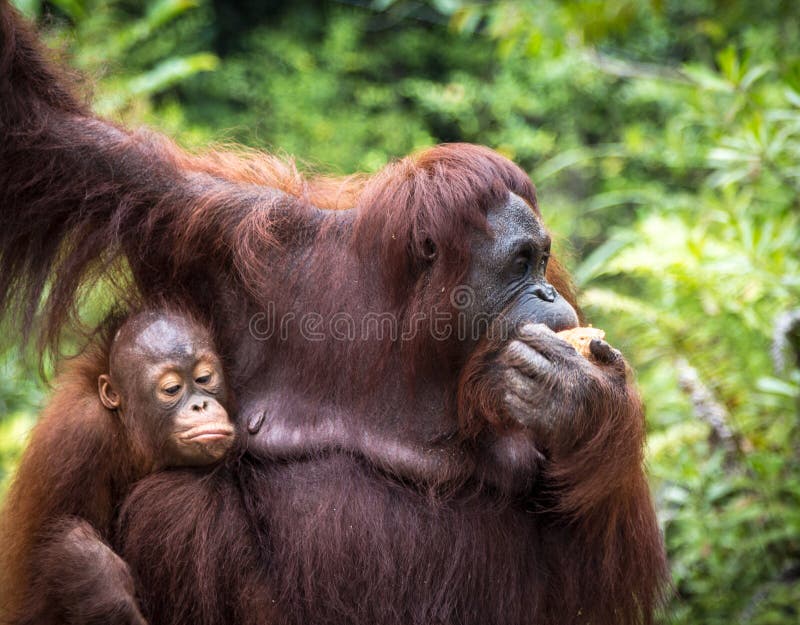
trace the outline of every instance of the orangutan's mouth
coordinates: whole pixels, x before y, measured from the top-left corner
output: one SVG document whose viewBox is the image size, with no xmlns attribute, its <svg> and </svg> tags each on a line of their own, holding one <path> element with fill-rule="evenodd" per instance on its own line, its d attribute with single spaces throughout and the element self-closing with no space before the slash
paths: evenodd
<svg viewBox="0 0 800 625">
<path fill-rule="evenodd" d="M 185 442 L 207 442 L 224 439 L 232 437 L 234 433 L 232 428 L 224 428 L 217 426 L 211 427 L 200 427 L 192 428 L 181 436 L 181 440 Z"/>
</svg>

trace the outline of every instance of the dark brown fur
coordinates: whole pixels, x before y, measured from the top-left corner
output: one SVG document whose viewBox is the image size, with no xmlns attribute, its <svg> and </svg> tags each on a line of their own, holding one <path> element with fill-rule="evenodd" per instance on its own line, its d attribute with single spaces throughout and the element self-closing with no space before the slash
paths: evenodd
<svg viewBox="0 0 800 625">
<path fill-rule="evenodd" d="M 550 624 L 632 625 L 651 622 L 667 576 L 664 552 L 642 466 L 643 416 L 635 390 L 600 367 L 568 397 L 574 419 L 558 425 L 545 455 L 532 455 L 531 483 L 522 494 L 509 494 L 486 463 L 484 440 L 517 435 L 503 411 L 496 361 L 500 346 L 486 339 L 467 355 L 456 340 L 433 342 L 427 329 L 401 345 L 378 339 L 305 341 L 296 332 L 255 340 L 248 325 L 255 314 L 273 305 L 272 316 L 317 311 L 325 320 L 342 310 L 361 321 L 368 312 L 389 311 L 407 328 L 416 312 L 451 308 L 448 290 L 459 283 L 469 263 L 471 236 L 486 229 L 486 210 L 512 190 L 537 210 L 532 184 L 520 169 L 486 148 L 466 145 L 440 146 L 403 160 L 371 178 L 303 179 L 290 164 L 262 155 L 217 153 L 189 156 L 164 139 L 146 132 L 133 133 L 92 117 L 67 93 L 28 35 L 3 3 L 0 51 L 0 301 L 17 303 L 29 325 L 49 278 L 56 278 L 46 300 L 44 337 L 52 343 L 69 320 L 82 288 L 93 276 L 106 275 L 123 259 L 132 274 L 134 299 L 195 300 L 210 316 L 235 392 L 249 406 L 269 411 L 268 421 L 249 455 L 208 477 L 184 470 L 151 476 L 137 486 L 122 515 L 119 546 L 142 582 L 144 608 L 154 623 L 379 623 Z M 263 438 L 282 428 L 302 433 L 305 446 L 276 455 Z M 574 304 L 566 271 L 551 263 L 547 278 Z M 357 438 L 367 432 L 377 443 L 372 448 Z"/>
</svg>

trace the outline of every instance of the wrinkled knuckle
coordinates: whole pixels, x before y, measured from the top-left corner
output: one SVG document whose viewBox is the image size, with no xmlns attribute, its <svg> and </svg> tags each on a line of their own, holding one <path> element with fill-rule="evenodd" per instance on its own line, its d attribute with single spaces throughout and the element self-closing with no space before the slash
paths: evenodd
<svg viewBox="0 0 800 625">
<path fill-rule="evenodd" d="M 514 346 L 515 341 L 512 341 L 502 347 L 497 356 L 498 361 L 504 364 L 506 364 L 512 360 L 515 349 Z"/>
<path fill-rule="evenodd" d="M 533 341 L 540 340 L 544 337 L 551 336 L 555 336 L 552 330 L 544 324 L 538 323 L 527 322 L 518 327 L 516 335 L 518 339 L 523 341 L 529 344 Z"/>
<path fill-rule="evenodd" d="M 514 370 L 507 371 L 505 378 L 505 382 L 506 394 L 518 398 L 527 396 L 529 391 L 529 383 L 527 378 L 523 375 Z"/>
<path fill-rule="evenodd" d="M 507 346 L 504 351 L 512 358 L 517 359 L 524 359 L 524 356 L 526 347 L 519 339 L 515 339 L 510 342 Z"/>
<path fill-rule="evenodd" d="M 508 390 L 504 395 L 503 402 L 507 416 L 509 416 L 516 419 L 524 403 L 518 396 Z"/>
<path fill-rule="evenodd" d="M 530 347 L 518 340 L 512 340 L 504 350 L 504 361 L 509 366 L 522 371 L 530 367 L 532 353 Z"/>
</svg>

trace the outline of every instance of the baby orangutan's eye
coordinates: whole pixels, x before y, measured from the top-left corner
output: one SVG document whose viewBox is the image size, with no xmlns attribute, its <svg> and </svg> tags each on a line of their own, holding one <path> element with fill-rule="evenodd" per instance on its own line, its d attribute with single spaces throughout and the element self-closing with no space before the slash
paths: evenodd
<svg viewBox="0 0 800 625">
<path fill-rule="evenodd" d="M 204 385 L 210 382 L 212 376 L 210 373 L 201 376 L 195 379 L 196 384 Z"/>
<path fill-rule="evenodd" d="M 162 389 L 165 394 L 169 396 L 175 396 L 180 391 L 181 387 L 181 386 L 177 384 L 173 384 L 175 385 L 172 385 Z"/>
</svg>

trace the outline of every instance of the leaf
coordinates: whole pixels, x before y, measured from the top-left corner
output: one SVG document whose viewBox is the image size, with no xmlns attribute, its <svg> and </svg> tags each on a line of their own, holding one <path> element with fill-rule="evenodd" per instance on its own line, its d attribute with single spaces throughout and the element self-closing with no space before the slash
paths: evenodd
<svg viewBox="0 0 800 625">
<path fill-rule="evenodd" d="M 456 12 L 460 8 L 461 4 L 460 0 L 431 0 L 431 3 L 436 10 L 443 15 L 450 15 Z"/>
<path fill-rule="evenodd" d="M 541 181 L 552 176 L 565 169 L 570 168 L 590 160 L 610 156 L 624 157 L 626 153 L 623 147 L 618 144 L 607 144 L 598 146 L 593 149 L 579 148 L 564 151 L 552 158 L 546 161 L 534 171 L 533 178 L 538 181 Z"/>
<path fill-rule="evenodd" d="M 583 287 L 596 277 L 603 274 L 608 261 L 621 249 L 635 240 L 637 236 L 632 232 L 626 232 L 613 237 L 609 239 L 592 252 L 574 271 L 573 275 L 576 285 Z"/>
<path fill-rule="evenodd" d="M 586 290 L 582 295 L 581 300 L 586 305 L 601 309 L 608 313 L 624 313 L 651 324 L 668 325 L 668 320 L 661 311 L 639 299 L 606 289 L 592 288 Z"/>
<path fill-rule="evenodd" d="M 794 106 L 800 108 L 800 93 L 789 87 L 784 88 L 784 93 L 788 101 Z"/>
<path fill-rule="evenodd" d="M 740 65 L 736 49 L 731 43 L 716 55 L 716 59 L 722 73 L 728 81 L 734 84 L 739 81 L 739 73 Z"/>
<path fill-rule="evenodd" d="M 29 19 L 35 19 L 40 15 L 41 9 L 41 0 L 13 0 L 12 3 L 23 15 Z"/>
<path fill-rule="evenodd" d="M 758 379 L 756 385 L 759 391 L 770 394 L 782 396 L 794 399 L 800 395 L 800 386 L 771 376 L 765 376 Z"/>
<path fill-rule="evenodd" d="M 752 173 L 750 168 L 739 168 L 725 171 L 718 171 L 708 177 L 707 181 L 708 185 L 714 188 L 720 188 L 737 183 L 749 177 Z"/>
<path fill-rule="evenodd" d="M 625 204 L 646 204 L 652 200 L 651 195 L 640 191 L 633 191 L 626 190 L 622 191 L 615 191 L 604 193 L 599 193 L 591 197 L 586 204 L 586 212 L 591 212 Z"/>
<path fill-rule="evenodd" d="M 750 89 L 749 88 L 773 69 L 772 64 L 762 64 L 754 67 L 746 72 L 739 82 L 739 86 L 744 90 Z"/>
<path fill-rule="evenodd" d="M 168 59 L 162 62 L 151 70 L 129 81 L 126 90 L 129 95 L 138 96 L 156 93 L 165 89 L 199 72 L 214 70 L 218 66 L 219 60 L 214 54 L 206 53 L 199 53 L 193 55 Z"/>
<path fill-rule="evenodd" d="M 722 77 L 705 66 L 697 64 L 685 64 L 683 67 L 683 73 L 687 76 L 697 85 L 709 91 L 725 92 L 730 93 L 734 91 L 734 85 Z"/>
<path fill-rule="evenodd" d="M 709 151 L 709 160 L 713 163 L 714 161 L 725 162 L 735 162 L 756 160 L 752 155 L 730 148 L 715 148 Z"/>
<path fill-rule="evenodd" d="M 150 6 L 145 17 L 147 25 L 151 31 L 157 29 L 179 16 L 185 12 L 198 6 L 198 0 L 161 0 Z"/>
<path fill-rule="evenodd" d="M 84 18 L 86 13 L 84 3 L 82 0 L 51 0 L 53 5 L 57 7 L 74 21 L 78 21 Z"/>
<path fill-rule="evenodd" d="M 459 32 L 466 33 L 474 33 L 477 29 L 481 22 L 483 15 L 476 7 L 464 6 L 453 12 L 450 22 L 450 27 Z"/>
</svg>

